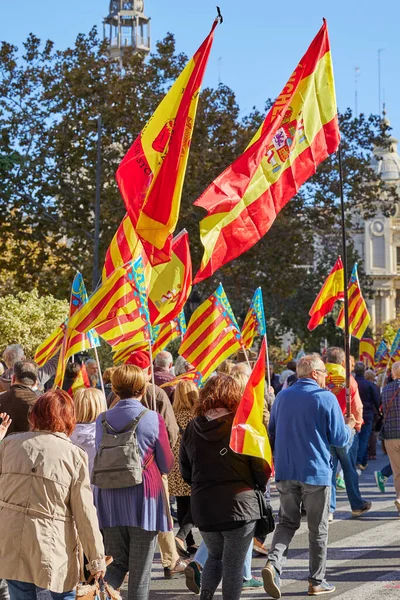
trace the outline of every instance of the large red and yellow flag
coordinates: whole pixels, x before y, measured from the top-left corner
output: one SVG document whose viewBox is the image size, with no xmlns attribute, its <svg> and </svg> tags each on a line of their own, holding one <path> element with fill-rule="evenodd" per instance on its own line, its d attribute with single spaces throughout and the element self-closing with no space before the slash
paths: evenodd
<svg viewBox="0 0 400 600">
<path fill-rule="evenodd" d="M 65 323 L 63 323 L 53 332 L 47 337 L 45 341 L 40 344 L 35 353 L 34 359 L 38 366 L 40 367 L 47 363 L 50 359 L 54 357 L 61 348 L 63 341 L 66 329 Z"/>
<path fill-rule="evenodd" d="M 324 317 L 331 312 L 336 301 L 344 299 L 344 271 L 341 257 L 339 257 L 323 285 L 309 312 L 310 317 L 311 317 L 307 326 L 310 332 L 323 322 Z"/>
<path fill-rule="evenodd" d="M 357 338 L 361 339 L 371 319 L 364 299 L 362 295 L 358 277 L 357 266 L 357 262 L 353 268 L 347 291 L 349 306 L 349 334 Z M 345 325 L 344 308 L 343 306 L 337 318 L 336 326 L 344 329 Z"/>
<path fill-rule="evenodd" d="M 249 249 L 268 232 L 278 214 L 308 178 L 314 174 L 318 165 L 331 153 L 336 152 L 339 142 L 339 135 L 334 80 L 327 26 L 325 22 L 269 112 L 264 122 L 244 153 L 216 179 L 194 204 L 207 210 L 207 216 L 200 222 L 200 232 L 205 251 L 200 269 L 195 278 L 194 284 L 204 280 L 225 264 L 239 256 Z"/>
<path fill-rule="evenodd" d="M 359 353 L 359 360 L 365 364 L 367 368 L 374 368 L 374 363 L 375 365 L 374 359 L 376 350 L 374 341 L 370 338 L 363 338 L 360 340 Z"/>
<path fill-rule="evenodd" d="M 239 327 L 234 316 L 228 300 L 222 286 L 220 284 L 215 292 L 195 310 L 189 322 L 187 330 L 182 342 L 179 352 L 201 375 L 203 383 L 223 361 L 236 352 L 243 346 Z"/>
<path fill-rule="evenodd" d="M 128 214 L 125 214 L 111 242 L 106 254 L 102 276 L 104 282 L 116 269 L 141 256 L 145 270 L 145 277 L 147 282 L 150 283 L 151 266 L 141 243 L 135 231 L 131 220 Z"/>
<path fill-rule="evenodd" d="M 230 446 L 232 450 L 238 453 L 252 456 L 264 459 L 272 470 L 272 453 L 267 432 L 263 422 L 264 395 L 266 364 L 266 343 L 264 337 L 261 349 L 260 354 L 248 381 L 241 401 L 236 412 L 233 422 L 230 442 Z"/>
<path fill-rule="evenodd" d="M 219 20 L 216 20 L 209 35 L 189 62 L 158 107 L 122 161 L 117 172 L 117 180 L 121 194 L 134 227 L 143 244 L 146 254 L 153 265 L 170 261 L 172 236 L 178 220 L 182 190 L 201 86 L 214 36 L 214 30 Z"/>
</svg>

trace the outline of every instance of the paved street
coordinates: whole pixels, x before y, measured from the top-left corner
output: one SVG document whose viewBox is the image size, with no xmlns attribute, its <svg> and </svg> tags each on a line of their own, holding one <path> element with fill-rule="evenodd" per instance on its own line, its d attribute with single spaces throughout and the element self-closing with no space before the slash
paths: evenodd
<svg viewBox="0 0 400 600">
<path fill-rule="evenodd" d="M 361 477 L 361 485 L 363 496 L 373 502 L 373 510 L 360 519 L 352 519 L 346 494 L 338 493 L 338 509 L 335 515 L 335 520 L 330 526 L 327 579 L 337 585 L 337 591 L 328 597 L 344 600 L 379 600 L 383 597 L 387 600 L 398 600 L 400 596 L 400 523 L 394 503 L 394 490 L 391 478 L 385 494 L 380 494 L 375 485 L 373 471 L 387 463 L 387 457 L 380 456 L 377 461 L 373 461 Z M 307 548 L 308 540 L 306 523 L 304 521 L 294 540 L 283 577 L 282 587 L 283 597 L 288 599 L 306 596 L 308 565 Z M 164 580 L 158 553 L 153 566 L 150 600 L 186 600 L 194 595 L 186 589 L 183 577 L 169 581 Z M 258 577 L 265 562 L 264 558 L 254 558 L 253 563 L 253 573 Z M 242 598 L 265 598 L 267 594 L 263 591 L 249 591 L 242 594 Z M 274 510 L 278 508 L 277 492 L 273 490 L 273 502 Z M 221 594 L 217 591 L 216 598 L 220 598 Z"/>
</svg>

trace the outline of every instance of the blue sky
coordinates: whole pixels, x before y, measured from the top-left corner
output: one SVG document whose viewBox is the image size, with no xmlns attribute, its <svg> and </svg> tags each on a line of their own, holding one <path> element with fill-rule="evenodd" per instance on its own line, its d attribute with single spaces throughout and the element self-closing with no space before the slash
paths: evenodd
<svg viewBox="0 0 400 600">
<path fill-rule="evenodd" d="M 217 30 L 205 83 L 216 87 L 219 78 L 236 92 L 239 104 L 244 114 L 250 111 L 253 105 L 263 110 L 265 98 L 277 96 L 322 23 L 322 17 L 327 18 L 334 64 L 339 109 L 349 106 L 354 110 L 354 68 L 359 66 L 358 93 L 358 107 L 360 112 L 378 112 L 378 49 L 384 49 L 381 55 L 382 73 L 382 96 L 386 99 L 387 112 L 396 136 L 400 138 L 400 80 L 399 76 L 400 38 L 398 31 L 400 19 L 400 2 L 396 0 L 385 0 L 382 4 L 368 0 L 338 0 L 328 3 L 312 0 L 277 2 L 265 0 L 145 0 L 145 12 L 151 18 L 152 46 L 170 30 L 176 35 L 177 49 L 191 56 L 208 32 L 216 13 L 215 4 L 219 2 L 225 21 Z M 78 33 L 87 31 L 96 24 L 102 34 L 102 19 L 108 12 L 108 0 L 70 0 L 66 2 L 53 2 L 49 0 L 21 0 L 17 3 L 3 1 L 1 7 L 0 38 L 19 46 L 31 31 L 43 39 L 51 38 L 59 49 L 73 44 Z"/>
</svg>

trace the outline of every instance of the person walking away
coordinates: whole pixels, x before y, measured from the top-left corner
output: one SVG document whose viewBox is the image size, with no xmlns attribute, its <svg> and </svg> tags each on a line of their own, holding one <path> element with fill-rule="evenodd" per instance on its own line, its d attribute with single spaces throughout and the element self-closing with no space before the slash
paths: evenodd
<svg viewBox="0 0 400 600">
<path fill-rule="evenodd" d="M 103 541 L 99 528 L 90 485 L 86 454 L 68 439 L 76 424 L 72 399 L 62 390 L 45 392 L 35 403 L 29 416 L 32 431 L 7 436 L 0 446 L 0 526 L 1 530 L 0 559 L 0 578 L 7 580 L 11 600 L 36 600 L 36 591 L 49 590 L 53 600 L 71 600 L 75 598 L 75 588 L 79 579 L 79 563 L 76 549 L 79 541 L 88 560 L 88 568 L 95 577 L 103 577 L 106 569 Z"/>
<path fill-rule="evenodd" d="M 11 420 L 8 414 L 4 413 L 0 413 L 0 442 L 3 440 L 6 434 L 11 423 Z M 5 579 L 0 579 L 0 600 L 9 600 L 9 596 L 7 582 Z M 1 370 L 1 364 L 0 362 L 0 372 Z"/>
<path fill-rule="evenodd" d="M 190 558 L 190 554 L 196 552 L 195 541 L 192 532 L 193 525 L 190 504 L 190 486 L 184 482 L 179 469 L 179 453 L 182 436 L 189 423 L 194 417 L 193 406 L 197 403 L 199 394 L 197 388 L 192 382 L 183 380 L 176 385 L 173 408 L 179 429 L 179 435 L 176 443 L 173 449 L 174 457 L 174 467 L 168 477 L 169 494 L 176 497 L 177 505 L 177 513 L 179 526 L 179 530 L 175 537 L 178 553 L 181 557 Z"/>
<path fill-rule="evenodd" d="M 96 429 L 96 420 L 99 415 L 107 409 L 105 396 L 101 391 L 95 388 L 80 388 L 74 393 L 73 397 L 75 409 L 75 415 L 77 423 L 75 428 L 70 437 L 71 441 L 87 453 L 88 457 L 89 474 L 91 475 L 93 468 L 93 464 L 96 451 L 95 443 Z"/>
<path fill-rule="evenodd" d="M 333 473 L 330 447 L 345 447 L 350 441 L 353 435 L 352 428 L 356 423 L 354 417 L 348 419 L 346 424 L 335 396 L 324 388 L 327 371 L 321 357 L 317 354 L 303 356 L 297 363 L 297 371 L 298 381 L 288 388 L 279 393 L 272 408 L 268 432 L 274 458 L 276 483 L 280 498 L 280 513 L 279 522 L 275 530 L 266 565 L 262 571 L 265 591 L 273 598 L 281 598 L 280 581 L 283 566 L 291 541 L 301 522 L 301 504 L 306 510 L 309 534 L 309 595 L 317 595 L 335 592 L 335 587 L 325 581 L 328 534 L 328 520 L 331 482 Z"/>
<path fill-rule="evenodd" d="M 400 361 L 396 361 L 392 366 L 391 372 L 393 381 L 384 387 L 382 393 L 382 401 L 383 423 L 380 437 L 384 440 L 384 445 L 388 455 L 393 473 L 394 484 L 396 496 L 395 504 L 400 516 Z"/>
<path fill-rule="evenodd" d="M 365 366 L 363 362 L 356 362 L 354 368 L 354 374 L 358 387 L 359 393 L 363 406 L 363 423 L 359 435 L 359 441 L 357 457 L 357 467 L 363 471 L 368 467 L 368 443 L 372 431 L 375 413 L 379 413 L 380 403 L 380 396 L 378 388 L 370 381 L 365 378 Z"/>
<path fill-rule="evenodd" d="M 28 416 L 31 409 L 37 401 L 39 395 L 32 389 L 36 387 L 38 375 L 38 367 L 33 361 L 23 360 L 14 364 L 11 386 L 9 391 L 0 394 L 0 411 L 5 412 L 10 416 L 12 422 L 8 430 L 8 434 L 19 432 L 25 432 L 29 430 L 29 423 Z"/>
<path fill-rule="evenodd" d="M 95 485 L 100 483 L 98 477 L 102 477 L 102 488 L 95 487 L 94 493 L 100 526 L 103 533 L 106 550 L 114 559 L 107 571 L 105 579 L 113 588 L 119 588 L 129 571 L 128 600 L 148 600 L 152 562 L 154 554 L 157 532 L 168 531 L 171 527 L 167 500 L 165 496 L 161 473 L 168 474 L 173 466 L 173 458 L 164 421 L 160 415 L 153 411 L 146 409 L 142 402 L 146 387 L 146 380 L 142 370 L 136 366 L 126 364 L 115 369 L 111 377 L 113 390 L 120 399 L 115 407 L 100 415 L 96 422 L 96 444 L 97 452 L 91 479 Z M 109 450 L 101 444 L 105 435 L 104 443 L 109 444 L 108 439 L 114 435 L 116 447 L 123 443 L 118 440 L 118 433 L 128 432 L 136 425 L 137 446 L 143 468 L 141 483 L 118 487 L 122 478 L 130 477 L 130 471 L 126 462 L 126 452 L 120 452 L 119 459 L 113 458 L 113 469 L 99 470 L 103 454 L 106 461 L 107 454 L 115 452 L 113 447 Z"/>
<path fill-rule="evenodd" d="M 379 410 L 374 412 L 374 418 L 372 431 L 369 439 L 367 452 L 368 456 L 368 460 L 376 460 L 377 449 L 378 431 L 376 430 L 376 426 L 380 418 L 380 405 Z M 374 369 L 367 369 L 365 372 L 365 379 L 373 383 L 377 390 L 380 398 L 381 392 L 379 388 L 376 383 L 377 378 Z"/>
<path fill-rule="evenodd" d="M 260 510 L 257 495 L 254 489 L 257 485 L 264 492 L 270 473 L 270 467 L 263 460 L 236 454 L 230 450 L 229 445 L 233 419 L 242 396 L 240 388 L 231 376 L 218 375 L 210 378 L 200 392 L 199 401 L 195 408 L 196 418 L 189 423 L 183 436 L 180 451 L 180 467 L 183 478 L 191 487 L 191 507 L 194 521 L 200 530 L 208 550 L 208 555 L 202 574 L 200 600 L 211 600 L 222 578 L 222 596 L 224 600 L 240 600 L 243 583 L 243 567 L 246 554 L 254 536 L 255 525 L 260 516 Z"/>
<path fill-rule="evenodd" d="M 339 448 L 332 447 L 333 472 L 332 479 L 332 487 L 329 519 L 332 520 L 336 507 L 336 473 L 339 460 L 341 465 L 348 498 L 352 511 L 352 517 L 359 517 L 371 509 L 372 503 L 362 499 L 359 487 L 359 477 L 356 469 L 359 435 L 363 420 L 363 405 L 359 395 L 357 382 L 351 374 L 350 379 L 350 390 L 351 412 L 356 420 L 355 433 L 350 446 Z M 327 349 L 326 362 L 326 368 L 328 372 L 327 387 L 336 397 L 343 414 L 346 415 L 345 364 L 345 353 L 343 349 L 338 347 L 331 347 Z"/>
<path fill-rule="evenodd" d="M 171 372 L 173 366 L 173 362 L 172 353 L 165 351 L 163 351 L 156 355 L 154 362 L 154 376 L 155 384 L 160 387 L 161 385 L 166 384 L 176 378 Z M 167 395 L 172 405 L 174 399 L 174 395 L 175 387 L 168 385 L 164 385 L 163 389 Z"/>
</svg>

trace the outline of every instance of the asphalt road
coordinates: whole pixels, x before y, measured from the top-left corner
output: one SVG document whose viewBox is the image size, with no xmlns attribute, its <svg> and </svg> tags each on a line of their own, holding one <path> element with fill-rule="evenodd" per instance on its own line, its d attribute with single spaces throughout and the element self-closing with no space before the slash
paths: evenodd
<svg viewBox="0 0 400 600">
<path fill-rule="evenodd" d="M 381 454 L 376 461 L 371 461 L 369 468 L 360 476 L 360 485 L 363 497 L 373 503 L 372 510 L 359 519 L 352 519 L 346 493 L 338 493 L 338 504 L 334 522 L 330 524 L 327 575 L 327 580 L 336 585 L 336 592 L 328 596 L 340 600 L 400 600 L 400 521 L 394 502 L 395 497 L 392 479 L 389 480 L 385 494 L 380 493 L 375 484 L 373 472 L 386 464 L 387 458 Z M 304 596 L 307 592 L 308 558 L 308 543 L 307 524 L 303 522 L 293 541 L 282 580 L 282 593 L 284 598 L 293 599 Z M 158 552 L 153 564 L 150 600 L 187 600 L 195 597 L 185 586 L 184 576 L 171 580 L 165 580 Z M 254 576 L 260 576 L 260 569 L 265 565 L 265 558 L 255 557 L 252 564 Z M 267 598 L 262 587 L 260 591 L 247 591 L 242 593 L 242 598 Z M 277 510 L 279 505 L 278 495 L 273 488 L 272 499 L 273 508 Z M 221 593 L 219 589 L 214 598 L 221 598 Z"/>
</svg>

